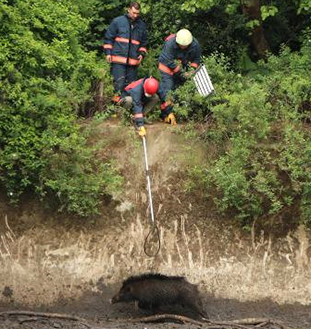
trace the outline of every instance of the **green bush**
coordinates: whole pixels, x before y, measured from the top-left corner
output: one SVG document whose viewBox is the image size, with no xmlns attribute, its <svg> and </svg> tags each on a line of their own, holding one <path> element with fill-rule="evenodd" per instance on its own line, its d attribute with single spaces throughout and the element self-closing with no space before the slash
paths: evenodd
<svg viewBox="0 0 311 329">
<path fill-rule="evenodd" d="M 311 104 L 310 62 L 311 54 L 304 49 L 299 53 L 292 53 L 285 47 L 279 56 L 270 56 L 266 63 L 259 63 L 258 71 L 250 77 L 231 72 L 225 60 L 219 65 L 214 65 L 218 72 L 213 73 L 213 65 L 208 65 L 217 94 L 208 100 L 192 95 L 190 105 L 179 103 L 179 114 L 183 109 L 186 116 L 194 112 L 191 107 L 203 115 L 207 108 L 212 112 L 212 118 L 201 135 L 209 144 L 215 144 L 217 151 L 211 161 L 201 168 L 194 168 L 189 172 L 193 180 L 197 181 L 209 197 L 214 199 L 215 204 L 220 212 L 229 212 L 234 217 L 238 217 L 243 225 L 248 225 L 255 218 L 268 215 L 277 217 L 292 206 L 298 213 L 293 214 L 293 222 L 297 219 L 311 224 L 310 190 L 311 178 L 311 155 L 310 151 L 311 137 L 309 133 L 310 109 L 306 104 Z M 183 89 L 183 99 L 190 98 L 190 84 Z M 212 56 L 206 63 L 219 58 Z"/>
<path fill-rule="evenodd" d="M 97 215 L 101 201 L 101 196 L 105 195 L 113 195 L 120 191 L 124 179 L 118 174 L 112 161 L 102 162 L 95 157 L 96 147 L 92 148 L 86 145 L 87 140 L 77 129 L 76 133 L 71 133 L 70 136 L 62 138 L 53 144 L 53 137 L 57 132 L 50 137 L 51 130 L 43 136 L 47 147 L 49 143 L 51 148 L 46 148 L 43 152 L 43 158 L 46 159 L 47 164 L 43 169 L 39 178 L 39 183 L 37 191 L 43 199 L 46 196 L 56 195 L 58 199 L 60 210 L 64 209 L 82 216 Z M 59 149 L 55 152 L 55 145 Z"/>
<path fill-rule="evenodd" d="M 94 151 L 86 142 L 87 136 L 82 137 L 78 121 L 78 114 L 86 103 L 90 106 L 93 101 L 92 89 L 95 82 L 101 80 L 106 85 L 105 92 L 107 98 L 112 91 L 108 65 L 103 61 L 97 62 L 96 52 L 86 52 L 80 42 L 88 28 L 89 20 L 81 16 L 77 7 L 69 0 L 59 2 L 44 0 L 7 1 L 1 0 L 0 5 L 1 24 L 0 29 L 0 106 L 0 182 L 5 188 L 11 200 L 16 203 L 23 192 L 31 190 L 42 196 L 51 191 L 60 197 L 60 209 L 75 212 L 81 215 L 96 213 L 100 195 L 119 188 L 120 178 L 108 162 L 100 165 L 94 158 Z"/>
</svg>

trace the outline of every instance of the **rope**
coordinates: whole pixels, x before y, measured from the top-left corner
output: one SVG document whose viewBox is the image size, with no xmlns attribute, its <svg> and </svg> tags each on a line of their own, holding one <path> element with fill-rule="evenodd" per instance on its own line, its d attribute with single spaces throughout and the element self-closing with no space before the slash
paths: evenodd
<svg viewBox="0 0 311 329">
<path fill-rule="evenodd" d="M 142 139 L 143 143 L 144 154 L 147 184 L 150 210 L 151 220 L 151 229 L 146 238 L 144 244 L 144 251 L 147 256 L 151 257 L 155 257 L 158 253 L 160 249 L 161 244 L 160 243 L 160 239 L 159 230 L 156 224 L 155 223 L 153 206 L 151 188 L 151 183 L 149 174 L 148 159 L 147 155 L 146 138 L 144 135 Z M 156 232 L 157 242 L 158 246 L 156 250 L 155 254 L 152 254 L 147 251 L 147 244 L 149 241 L 149 236 L 154 232 Z"/>
<path fill-rule="evenodd" d="M 154 225 L 149 232 L 145 239 L 144 246 L 144 250 L 145 254 L 149 257 L 155 257 L 159 253 L 161 246 L 160 236 L 158 227 L 156 226 L 158 225 Z M 155 252 L 156 253 L 149 253 L 147 249 L 147 245 L 149 242 L 149 236 L 154 232 L 155 232 L 157 236 L 157 248 Z"/>
</svg>

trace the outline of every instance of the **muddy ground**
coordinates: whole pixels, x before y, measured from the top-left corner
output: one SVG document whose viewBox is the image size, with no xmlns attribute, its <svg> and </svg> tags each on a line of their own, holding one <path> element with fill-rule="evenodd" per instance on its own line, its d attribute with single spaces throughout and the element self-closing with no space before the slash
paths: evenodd
<svg viewBox="0 0 311 329">
<path fill-rule="evenodd" d="M 103 147 L 102 158 L 108 153 L 114 156 L 125 179 L 125 191 L 114 200 L 104 199 L 101 215 L 88 220 L 58 213 L 53 208 L 47 209 L 31 195 L 25 196 L 18 207 L 14 207 L 7 202 L 4 193 L 0 198 L 0 328 L 199 328 L 199 324 L 168 319 L 164 322 L 141 323 L 132 319 L 153 315 L 148 311 L 136 309 L 133 303 L 110 304 L 110 299 L 118 290 L 123 280 L 129 276 L 150 272 L 157 272 L 169 275 L 183 275 L 191 282 L 199 285 L 205 309 L 210 321 L 218 324 L 204 323 L 201 327 L 212 328 L 284 328 L 311 329 L 311 294 L 310 233 L 303 227 L 285 230 L 280 224 L 280 231 L 275 234 L 253 227 L 252 233 L 237 229 L 231 218 L 220 219 L 209 200 L 199 191 L 188 193 L 185 171 L 191 164 L 200 164 L 208 155 L 206 148 L 197 141 L 186 139 L 167 126 L 157 125 L 148 128 L 148 151 L 155 216 L 161 244 L 159 253 L 153 257 L 146 256 L 143 245 L 150 230 L 150 218 L 141 144 L 136 139 L 130 127 L 125 131 L 113 123 L 98 125 L 94 131 L 96 138 L 110 139 Z M 195 318 L 191 311 L 179 306 L 160 309 L 163 314 L 172 313 Z M 243 319 L 258 319 L 254 325 L 233 326 L 232 321 Z M 156 252 L 156 235 L 147 246 L 150 252 Z M 266 324 L 263 318 L 272 322 Z"/>
<path fill-rule="evenodd" d="M 135 310 L 134 305 L 110 305 L 108 298 L 112 296 L 113 290 L 110 286 L 104 290 L 104 295 L 87 292 L 78 300 L 74 301 L 59 301 L 54 306 L 48 307 L 43 306 L 34 308 L 29 308 L 22 305 L 2 305 L 1 311 L 25 311 L 29 310 L 35 313 L 31 316 L 20 314 L 1 316 L 0 328 L 85 328 L 84 322 L 93 328 L 197 328 L 201 326 L 186 322 L 185 324 L 178 323 L 171 319 L 167 319 L 165 323 L 140 323 L 137 321 L 130 323 L 133 318 L 137 319 L 152 315 L 146 311 Z M 264 324 L 263 318 L 270 319 L 272 323 L 263 325 L 263 328 L 299 328 L 310 328 L 310 307 L 297 304 L 278 305 L 270 300 L 265 300 L 258 302 L 246 302 L 242 303 L 237 300 L 228 300 L 224 299 L 208 298 L 207 302 L 211 321 L 216 323 L 228 321 L 231 324 L 233 320 L 252 319 L 260 319 Z M 191 317 L 195 316 L 186 310 L 177 309 L 168 311 L 177 314 L 182 314 Z M 78 317 L 80 319 L 58 319 L 55 315 L 61 315 Z M 233 324 L 225 326 L 219 326 L 219 328 L 235 328 Z M 207 323 L 201 325 L 207 328 L 211 325 Z M 245 328 L 255 328 L 255 326 L 245 326 Z M 163 313 L 168 314 L 167 309 Z M 40 316 L 43 312 L 44 316 Z"/>
</svg>

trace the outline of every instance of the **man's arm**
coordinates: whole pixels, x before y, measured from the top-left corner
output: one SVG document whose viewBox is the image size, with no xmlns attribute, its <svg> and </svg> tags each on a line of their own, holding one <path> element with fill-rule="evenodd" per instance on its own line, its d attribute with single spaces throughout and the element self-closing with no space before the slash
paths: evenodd
<svg viewBox="0 0 311 329">
<path fill-rule="evenodd" d="M 105 34 L 105 38 L 103 47 L 105 55 L 106 55 L 107 61 L 111 62 L 111 56 L 113 48 L 115 38 L 117 35 L 118 28 L 117 27 L 117 23 L 115 19 L 111 22 L 111 23 Z"/>
<path fill-rule="evenodd" d="M 170 69 L 174 71 L 174 73 L 178 72 L 180 70 L 180 66 L 175 63 L 175 60 L 174 45 L 170 40 L 166 42 L 162 51 L 159 58 L 159 62 L 170 68 Z"/>
<path fill-rule="evenodd" d="M 166 101 L 165 94 L 165 93 L 163 89 L 161 84 L 160 83 L 159 89 L 157 94 L 158 94 L 160 101 L 161 117 L 163 118 L 167 116 L 167 115 L 173 111 L 173 106 L 171 101 Z"/>
<path fill-rule="evenodd" d="M 199 66 L 201 58 L 202 52 L 201 48 L 198 42 L 196 44 L 195 55 L 193 60 L 190 64 L 192 67 L 197 68 Z"/>
<path fill-rule="evenodd" d="M 142 37 L 140 41 L 140 46 L 138 50 L 139 54 L 139 57 L 140 63 L 143 58 L 144 58 L 147 52 L 148 37 L 148 33 L 145 23 L 143 27 L 143 32 Z"/>
</svg>

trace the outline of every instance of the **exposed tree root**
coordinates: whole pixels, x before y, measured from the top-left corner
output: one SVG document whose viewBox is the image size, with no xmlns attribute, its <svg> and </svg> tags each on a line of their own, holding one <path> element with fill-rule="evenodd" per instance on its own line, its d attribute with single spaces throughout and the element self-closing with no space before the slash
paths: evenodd
<svg viewBox="0 0 311 329">
<path fill-rule="evenodd" d="M 272 324 L 277 329 L 289 329 L 289 328 L 278 322 L 265 318 L 250 318 L 237 320 L 227 321 L 211 321 L 207 319 L 203 319 L 199 321 L 185 316 L 173 314 L 158 314 L 154 315 L 140 318 L 131 319 L 126 321 L 135 322 L 154 322 L 162 320 L 173 320 L 178 321 L 182 323 L 188 323 L 197 325 L 202 326 L 209 329 L 240 329 L 271 328 Z"/>
<path fill-rule="evenodd" d="M 218 322 L 211 321 L 210 323 L 221 325 L 227 325 L 232 326 L 228 328 L 249 328 L 247 329 L 254 328 L 268 328 L 272 326 L 276 329 L 291 329 L 278 321 L 274 321 L 266 318 L 248 318 L 246 319 L 233 320 L 231 321 Z"/>
<path fill-rule="evenodd" d="M 40 312 L 26 311 L 7 311 L 5 312 L 0 312 L 0 316 L 29 316 L 34 317 L 33 319 L 25 320 L 23 321 L 31 321 L 29 320 L 38 321 L 39 319 L 40 318 L 38 317 L 59 319 L 76 321 L 83 325 L 84 325 L 89 328 L 91 328 L 91 326 L 87 324 L 85 319 L 75 316 L 65 314 L 53 313 Z"/>
<path fill-rule="evenodd" d="M 205 324 L 201 321 L 198 321 L 188 317 L 180 315 L 172 314 L 159 314 L 155 315 L 137 318 L 126 320 L 133 323 L 138 322 L 155 322 L 161 320 L 173 320 L 178 321 L 184 323 L 189 323 L 202 326 L 200 325 Z"/>
<path fill-rule="evenodd" d="M 265 318 L 251 318 L 228 321 L 212 321 L 203 318 L 199 321 L 185 316 L 173 314 L 158 314 L 156 315 L 124 320 L 124 322 L 139 323 L 156 322 L 158 321 L 171 320 L 180 322 L 184 324 L 187 323 L 197 325 L 209 329 L 255 329 L 259 328 L 263 329 L 267 328 L 280 329 L 291 329 L 278 322 Z M 0 317 L 15 316 L 28 316 L 33 318 L 24 319 L 20 320 L 20 324 L 25 323 L 23 322 L 39 321 L 45 318 L 67 320 L 77 321 L 80 324 L 92 329 L 105 329 L 102 327 L 95 327 L 87 323 L 85 319 L 76 316 L 64 314 L 54 313 L 23 311 L 8 311 L 4 312 L 0 312 Z M 121 321 L 115 320 L 116 324 Z"/>
</svg>

